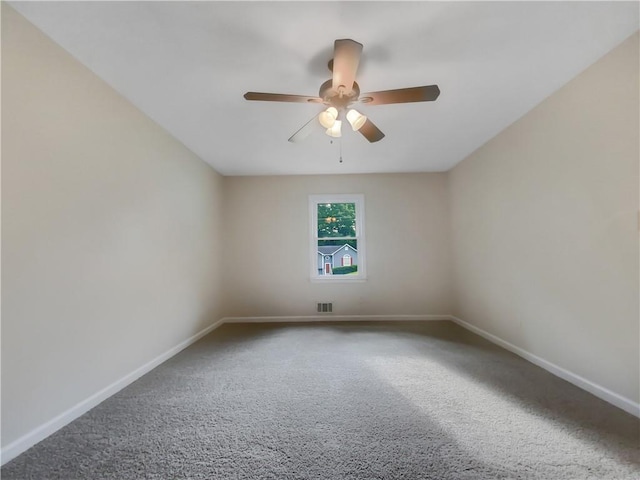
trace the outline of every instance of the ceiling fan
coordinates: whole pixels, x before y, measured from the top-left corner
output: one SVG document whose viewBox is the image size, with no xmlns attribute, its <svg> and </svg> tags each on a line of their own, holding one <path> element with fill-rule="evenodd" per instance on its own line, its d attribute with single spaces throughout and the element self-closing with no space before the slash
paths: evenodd
<svg viewBox="0 0 640 480">
<path fill-rule="evenodd" d="M 332 137 L 340 137 L 344 117 L 349 122 L 354 131 L 358 131 L 370 142 L 377 142 L 386 136 L 366 116 L 351 107 L 355 104 L 376 105 L 430 101 L 435 101 L 440 93 L 438 86 L 434 85 L 373 92 L 360 94 L 360 87 L 355 80 L 363 45 L 351 39 L 337 39 L 334 44 L 334 56 L 328 65 L 333 77 L 322 84 L 317 97 L 285 94 L 250 92 L 245 93 L 244 98 L 248 100 L 286 102 L 312 103 L 325 104 L 327 108 L 314 117 L 288 139 L 291 142 L 298 142 L 307 137 L 313 129 L 316 118 L 326 130 L 326 134 Z"/>
</svg>

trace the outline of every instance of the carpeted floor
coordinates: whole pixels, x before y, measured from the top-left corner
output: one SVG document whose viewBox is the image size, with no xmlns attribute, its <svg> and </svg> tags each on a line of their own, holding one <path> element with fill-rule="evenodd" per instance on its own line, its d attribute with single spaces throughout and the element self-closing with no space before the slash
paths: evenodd
<svg viewBox="0 0 640 480">
<path fill-rule="evenodd" d="M 1 479 L 164 479 L 295 479 L 352 480 L 482 479 L 619 480 L 640 478 L 639 420 L 450 322 L 360 322 L 350 323 L 225 325 L 1 468 Z"/>
</svg>

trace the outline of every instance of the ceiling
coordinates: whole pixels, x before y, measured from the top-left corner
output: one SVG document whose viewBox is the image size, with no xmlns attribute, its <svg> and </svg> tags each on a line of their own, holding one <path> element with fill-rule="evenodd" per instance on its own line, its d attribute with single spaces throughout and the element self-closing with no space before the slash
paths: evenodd
<svg viewBox="0 0 640 480">
<path fill-rule="evenodd" d="M 9 3 L 46 34 L 223 175 L 255 175 L 446 171 L 505 128 L 637 30 L 640 4 L 635 2 L 150 2 L 13 2 Z M 442 90 L 437 102 L 358 107 L 387 135 L 381 142 L 369 144 L 361 134 L 344 127 L 342 139 L 332 141 L 320 127 L 302 143 L 292 144 L 286 139 L 321 110 L 321 105 L 246 101 L 242 95 L 248 91 L 317 95 L 320 85 L 331 76 L 326 63 L 331 59 L 334 39 L 351 38 L 365 45 L 357 78 L 363 92 L 436 84 Z M 593 95 L 607 94 L 605 85 Z"/>
</svg>

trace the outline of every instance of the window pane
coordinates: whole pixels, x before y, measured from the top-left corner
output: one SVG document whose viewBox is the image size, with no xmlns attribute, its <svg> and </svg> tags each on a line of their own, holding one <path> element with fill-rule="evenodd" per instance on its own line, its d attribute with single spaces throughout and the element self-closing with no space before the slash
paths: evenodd
<svg viewBox="0 0 640 480">
<path fill-rule="evenodd" d="M 365 211 L 364 194 L 318 194 L 309 196 L 309 206 L 311 237 L 310 253 L 311 257 L 311 281 L 329 281 L 336 280 L 345 282 L 366 280 L 366 244 L 364 236 L 365 222 L 364 215 Z"/>
<path fill-rule="evenodd" d="M 358 268 L 358 259 L 357 240 L 353 239 L 345 240 L 339 240 L 317 240 L 317 269 L 318 275 L 344 275 L 357 274 Z"/>
<path fill-rule="evenodd" d="M 355 203 L 321 203 L 317 205 L 317 238 L 346 237 L 352 237 L 356 236 L 356 210 Z"/>
</svg>

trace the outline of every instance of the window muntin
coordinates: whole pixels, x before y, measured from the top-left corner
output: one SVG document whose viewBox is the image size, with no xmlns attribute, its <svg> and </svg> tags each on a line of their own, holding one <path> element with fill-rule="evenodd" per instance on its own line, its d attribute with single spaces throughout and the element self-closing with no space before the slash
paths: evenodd
<svg viewBox="0 0 640 480">
<path fill-rule="evenodd" d="M 311 223 L 311 244 L 312 258 L 311 276 L 312 280 L 333 281 L 339 280 L 346 281 L 365 279 L 364 244 L 364 196 L 357 194 L 345 194 L 343 195 L 311 195 L 309 200 Z"/>
</svg>

